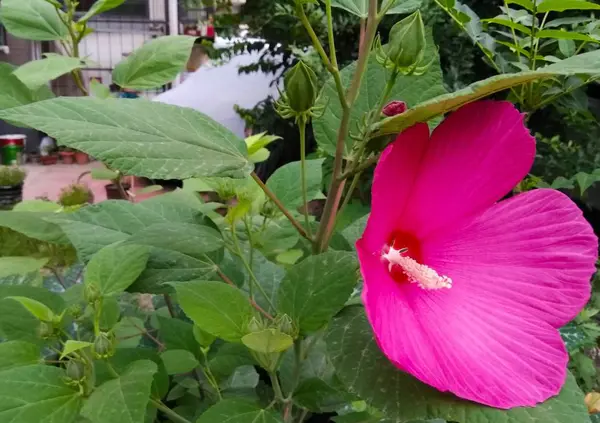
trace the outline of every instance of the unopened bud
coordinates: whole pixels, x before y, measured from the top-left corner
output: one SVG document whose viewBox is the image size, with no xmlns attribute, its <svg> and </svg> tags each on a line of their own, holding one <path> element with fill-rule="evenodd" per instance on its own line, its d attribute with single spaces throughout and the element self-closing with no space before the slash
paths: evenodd
<svg viewBox="0 0 600 423">
<path fill-rule="evenodd" d="M 403 113 L 407 110 L 407 106 L 405 102 L 401 101 L 392 101 L 385 106 L 382 111 L 383 115 L 387 116 L 389 117 L 398 115 Z"/>
<path fill-rule="evenodd" d="M 114 348 L 113 337 L 109 334 L 105 332 L 101 332 L 94 341 L 93 347 L 93 351 L 96 357 L 100 359 L 105 359 L 111 357 L 114 353 Z"/>
<path fill-rule="evenodd" d="M 416 11 L 393 26 L 389 34 L 389 44 L 385 47 L 387 59 L 402 73 L 412 73 L 423 61 L 427 44 L 424 24 L 420 12 Z"/>
<path fill-rule="evenodd" d="M 282 332 L 289 335 L 294 339 L 298 334 L 295 328 L 292 319 L 286 314 L 277 317 L 276 324 L 278 329 Z"/>
<path fill-rule="evenodd" d="M 317 77 L 314 71 L 301 60 L 296 65 L 286 72 L 284 79 L 285 94 L 287 98 L 288 105 L 294 112 L 301 113 L 309 111 L 315 104 L 317 97 Z"/>
<path fill-rule="evenodd" d="M 263 323 L 258 319 L 256 317 L 252 317 L 252 318 L 248 324 L 247 328 L 249 333 L 252 333 L 261 331 L 265 328 L 264 327 Z"/>
<path fill-rule="evenodd" d="M 100 297 L 100 292 L 98 288 L 93 284 L 86 284 L 84 291 L 84 297 L 87 303 L 90 304 L 94 304 Z"/>
<path fill-rule="evenodd" d="M 39 325 L 37 331 L 38 336 L 42 339 L 47 339 L 51 338 L 54 334 L 54 327 L 52 323 L 42 321 Z"/>
<path fill-rule="evenodd" d="M 78 381 L 81 380 L 85 377 L 85 371 L 84 364 L 79 361 L 73 360 L 68 360 L 66 367 L 66 376 L 72 380 Z"/>
</svg>

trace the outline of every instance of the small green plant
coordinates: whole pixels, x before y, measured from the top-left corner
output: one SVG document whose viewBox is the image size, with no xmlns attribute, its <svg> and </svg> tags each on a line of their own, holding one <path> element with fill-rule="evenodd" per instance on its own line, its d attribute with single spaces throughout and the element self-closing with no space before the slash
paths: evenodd
<svg viewBox="0 0 600 423">
<path fill-rule="evenodd" d="M 67 207 L 78 206 L 93 202 L 94 197 L 92 192 L 86 184 L 76 183 L 68 186 L 62 189 L 59 198 L 59 202 L 63 207 Z"/>
<path fill-rule="evenodd" d="M 22 184 L 26 176 L 26 172 L 22 169 L 18 167 L 10 166 L 0 166 L 0 186 L 14 186 Z"/>
</svg>

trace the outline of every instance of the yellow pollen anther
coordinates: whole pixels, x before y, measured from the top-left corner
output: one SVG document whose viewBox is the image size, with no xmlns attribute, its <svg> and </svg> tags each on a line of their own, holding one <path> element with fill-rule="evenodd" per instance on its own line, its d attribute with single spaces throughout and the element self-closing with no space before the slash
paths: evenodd
<svg viewBox="0 0 600 423">
<path fill-rule="evenodd" d="M 415 260 L 408 256 L 404 255 L 407 249 L 396 249 L 390 246 L 389 251 L 382 253 L 382 259 L 389 261 L 388 268 L 390 272 L 395 264 L 400 267 L 411 283 L 416 283 L 421 288 L 427 290 L 434 290 L 452 287 L 452 280 L 448 276 L 440 275 L 433 269 L 425 265 L 419 263 Z"/>
</svg>

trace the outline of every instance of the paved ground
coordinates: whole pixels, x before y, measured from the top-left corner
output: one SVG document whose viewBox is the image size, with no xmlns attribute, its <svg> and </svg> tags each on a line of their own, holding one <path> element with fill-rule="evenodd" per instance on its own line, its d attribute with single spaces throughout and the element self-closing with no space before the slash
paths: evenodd
<svg viewBox="0 0 600 423">
<path fill-rule="evenodd" d="M 86 165 L 70 164 L 71 165 L 59 164 L 46 166 L 38 164 L 28 164 L 23 166 L 27 173 L 27 175 L 24 186 L 24 200 L 34 199 L 38 197 L 46 197 L 53 201 L 58 199 L 61 189 L 66 186 L 77 181 L 78 177 L 83 173 L 92 169 L 104 166 L 99 162 L 93 162 Z M 104 186 L 108 183 L 107 181 L 93 180 L 89 174 L 82 178 L 82 182 L 86 183 L 91 189 L 94 194 L 94 203 L 106 200 L 106 194 Z M 162 192 L 156 192 L 151 194 L 137 195 L 136 202 L 152 196 L 160 194 Z M 135 193 L 136 188 L 141 188 L 142 186 L 138 180 L 132 189 Z"/>
</svg>

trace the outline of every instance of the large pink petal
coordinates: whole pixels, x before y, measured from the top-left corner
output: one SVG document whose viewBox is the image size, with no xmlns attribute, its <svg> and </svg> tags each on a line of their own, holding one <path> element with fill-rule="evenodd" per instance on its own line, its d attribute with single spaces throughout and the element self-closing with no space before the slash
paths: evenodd
<svg viewBox="0 0 600 423">
<path fill-rule="evenodd" d="M 424 261 L 429 266 L 453 279 L 454 283 L 452 290 L 479 304 L 486 304 L 491 308 L 515 308 L 557 328 L 572 320 L 588 301 L 591 289 L 590 279 L 594 272 L 598 249 L 598 242 L 589 223 L 585 220 L 579 208 L 565 195 L 557 191 L 544 189 L 531 191 L 496 204 L 470 223 L 439 235 L 421 240 Z"/>
<path fill-rule="evenodd" d="M 449 391 L 460 397 L 498 408 L 510 408 L 518 406 L 533 406 L 558 393 L 565 379 L 568 356 L 557 330 L 549 325 L 497 304 L 493 306 L 475 301 L 480 297 L 468 298 L 454 287 L 448 290 L 425 291 L 410 283 L 399 284 L 389 277 L 385 264 L 376 256 L 365 250 L 360 240 L 357 245 L 365 284 L 363 296 L 367 314 L 379 345 L 386 356 L 401 369 L 413 375 L 422 381 L 442 391 Z"/>
<path fill-rule="evenodd" d="M 394 228 L 398 226 L 401 215 L 406 206 L 420 167 L 423 155 L 426 150 L 429 139 L 429 127 L 425 124 L 418 124 L 401 133 L 392 144 L 388 146 L 382 154 L 374 173 L 372 188 L 372 203 L 371 212 L 367 226 L 368 230 L 364 234 L 365 241 L 372 251 L 380 251 L 384 244 L 389 243 L 389 237 Z"/>
<path fill-rule="evenodd" d="M 466 105 L 450 115 L 433 133 L 419 171 L 418 177 L 410 195 L 410 201 L 402 217 L 403 228 L 416 228 L 419 238 L 453 224 L 463 218 L 478 214 L 506 195 L 530 171 L 535 155 L 535 141 L 524 124 L 522 114 L 509 102 L 481 101 Z M 394 190 L 390 195 L 397 194 Z"/>
</svg>

